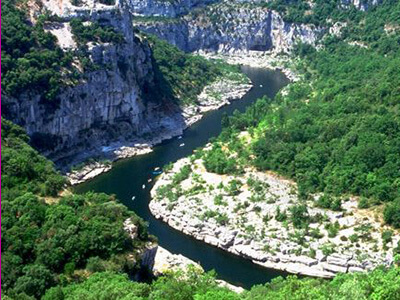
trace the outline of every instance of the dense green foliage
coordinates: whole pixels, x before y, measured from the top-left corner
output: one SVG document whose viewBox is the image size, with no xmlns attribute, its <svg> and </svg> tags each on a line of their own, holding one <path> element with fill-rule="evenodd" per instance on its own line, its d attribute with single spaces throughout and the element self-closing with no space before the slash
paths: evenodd
<svg viewBox="0 0 400 300">
<path fill-rule="evenodd" d="M 72 55 L 69 53 L 64 53 L 56 44 L 56 39 L 51 33 L 46 33 L 43 29 L 44 19 L 40 18 L 38 22 L 33 26 L 28 24 L 25 13 L 19 9 L 16 9 L 14 0 L 1 0 L 2 9 L 1 48 L 2 93 L 17 97 L 23 92 L 42 93 L 45 100 L 54 100 L 58 94 L 62 81 L 62 77 L 63 69 L 69 68 L 72 61 Z"/>
<path fill-rule="evenodd" d="M 229 157 L 229 154 L 222 150 L 221 145 L 215 144 L 211 151 L 205 153 L 204 159 L 204 164 L 208 172 L 213 172 L 219 174 L 233 174 L 238 172 L 238 166 L 236 161 L 234 157 Z"/>
<path fill-rule="evenodd" d="M 65 183 L 65 179 L 60 174 L 54 170 L 53 164 L 42 156 L 28 144 L 29 138 L 22 128 L 3 118 L 1 120 L 1 141 L 2 145 L 1 150 L 2 161 L 1 170 L 1 178 L 2 200 L 11 200 L 22 195 L 26 192 L 31 192 L 37 194 L 55 196 Z"/>
<path fill-rule="evenodd" d="M 384 219 L 387 223 L 392 225 L 397 228 L 400 228 L 400 198 L 397 198 L 393 203 L 389 203 L 385 208 L 384 213 Z"/>
<path fill-rule="evenodd" d="M 273 0 L 259 4 L 259 5 L 278 11 L 287 22 L 313 24 L 317 26 L 325 26 L 334 22 L 347 22 L 353 25 L 356 24 L 363 28 L 361 21 L 365 17 L 369 18 L 375 22 L 383 24 L 393 22 L 397 22 L 399 11 L 395 7 L 399 1 L 393 0 L 383 0 L 384 3 L 376 6 L 370 5 L 368 9 L 368 13 L 358 10 L 355 6 L 351 5 L 346 6 L 342 4 L 346 1 L 338 0 L 315 0 L 311 2 L 303 0 Z M 355 31 L 360 28 L 349 26 L 348 31 Z M 365 26 L 364 29 L 375 30 L 377 27 Z M 375 34 L 371 34 L 371 36 L 376 36 Z"/>
<path fill-rule="evenodd" d="M 26 294 L 31 296 L 40 297 L 46 289 L 58 283 L 66 282 L 73 279 L 74 269 L 84 269 L 87 263 L 95 263 L 89 258 L 98 257 L 97 265 L 101 264 L 103 260 L 108 261 L 96 270 L 107 269 L 118 271 L 132 271 L 134 267 L 134 261 L 130 261 L 124 254 L 128 251 L 132 251 L 142 245 L 140 241 L 148 238 L 144 224 L 140 224 L 139 237 L 133 242 L 124 230 L 122 225 L 123 221 L 129 217 L 133 218 L 134 223 L 139 223 L 138 219 L 121 204 L 116 203 L 112 197 L 102 194 L 88 194 L 81 196 L 75 195 L 61 198 L 58 203 L 50 205 L 31 193 L 27 193 L 12 200 L 2 201 L 2 289 L 10 295 Z"/>
<path fill-rule="evenodd" d="M 37 195 L 46 196 L 56 196 L 64 184 L 64 179 L 54 169 L 53 164 L 40 155 L 27 144 L 28 138 L 21 128 L 2 118 L 2 213 L 1 224 L 2 292 L 19 299 L 25 299 L 26 295 L 40 298 L 48 287 L 79 279 L 79 275 L 74 274 L 75 269 L 106 270 L 131 272 L 135 267 L 135 261 L 128 259 L 127 254 L 140 250 L 148 239 L 146 226 L 140 219 L 112 197 L 107 195 L 90 193 L 81 196 L 73 195 L 60 198 L 44 198 L 56 202 L 50 205 Z M 138 238 L 132 241 L 123 228 L 123 221 L 130 217 L 138 227 Z"/>
<path fill-rule="evenodd" d="M 216 143 L 228 143 L 228 149 L 234 149 L 240 156 L 239 162 L 247 157 L 254 158 L 245 160 L 245 164 L 252 164 L 261 170 L 270 169 L 288 177 L 295 178 L 298 184 L 300 196 L 305 197 L 310 193 L 321 191 L 338 196 L 349 194 L 365 196 L 373 204 L 392 201 L 400 197 L 400 117 L 399 113 L 400 85 L 400 53 L 382 42 L 389 37 L 395 46 L 400 36 L 400 31 L 388 34 L 383 29 L 382 20 L 373 18 L 385 15 L 386 11 L 390 16 L 383 21 L 394 21 L 388 7 L 384 5 L 370 13 L 365 19 L 364 28 L 370 28 L 369 32 L 359 31 L 360 39 L 371 42 L 371 48 L 348 45 L 347 42 L 332 38 L 326 38 L 323 47 L 319 52 L 307 45 L 298 45 L 296 55 L 302 59 L 298 70 L 305 74 L 305 80 L 291 85 L 286 96 L 279 95 L 273 100 L 261 100 L 243 114 L 236 114 L 224 121 L 226 128 Z M 398 206 L 394 204 L 388 207 L 385 214 L 387 222 L 398 227 Z M 340 200 L 332 198 L 323 198 L 317 203 L 323 207 L 340 210 Z M 248 130 L 252 136 L 251 149 L 241 143 L 236 134 L 243 130 Z M 203 158 L 218 157 L 220 152 L 214 145 L 214 154 L 209 153 Z M 391 11 L 400 11 L 400 3 L 391 6 Z"/>
<path fill-rule="evenodd" d="M 157 92 L 150 95 L 155 100 L 161 100 L 176 101 L 183 104 L 190 104 L 195 102 L 198 96 L 202 91 L 206 85 L 210 84 L 218 78 L 223 76 L 237 80 L 245 80 L 237 66 L 229 65 L 219 60 L 209 60 L 197 55 L 187 54 L 166 42 L 150 35 L 145 35 L 148 41 L 152 50 L 153 58 L 153 63 L 155 74 L 155 83 L 157 87 Z"/>
<path fill-rule="evenodd" d="M 291 276 L 285 279 L 279 278 L 267 284 L 254 286 L 251 290 L 238 294 L 225 288 L 217 286 L 212 274 L 204 274 L 191 270 L 185 274 L 178 272 L 158 279 L 151 284 L 138 283 L 130 281 L 124 276 L 111 273 L 98 273 L 92 276 L 85 282 L 60 288 L 53 288 L 48 291 L 43 299 L 47 300 L 104 299 L 114 300 L 118 299 L 135 300 L 143 299 L 166 300 L 250 300 L 277 300 L 291 299 L 295 300 L 326 299 L 400 299 L 400 269 L 393 268 L 389 270 L 378 269 L 368 274 L 353 274 L 339 275 L 332 282 L 319 279 L 299 279 L 295 276 Z"/>
<path fill-rule="evenodd" d="M 398 88 L 400 81 L 400 74 L 396 71 L 400 65 L 400 58 L 398 54 L 391 56 L 383 56 L 341 44 L 324 51 L 316 52 L 306 57 L 308 67 L 314 70 L 316 79 L 312 88 L 307 84 L 293 84 L 286 99 L 278 99 L 277 109 L 268 108 L 268 113 L 259 128 L 263 135 L 255 142 L 253 150 L 257 157 L 255 163 L 257 167 L 277 170 L 281 173 L 297 179 L 301 189 L 310 192 L 321 190 L 336 194 L 350 193 L 372 197 L 378 201 L 390 201 L 399 196 L 400 160 L 400 118 L 396 109 L 400 95 Z"/>
</svg>

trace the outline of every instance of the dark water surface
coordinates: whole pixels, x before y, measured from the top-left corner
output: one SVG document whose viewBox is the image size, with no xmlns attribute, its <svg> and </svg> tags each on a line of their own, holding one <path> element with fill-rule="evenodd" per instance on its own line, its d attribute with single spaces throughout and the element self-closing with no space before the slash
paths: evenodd
<svg viewBox="0 0 400 300">
<path fill-rule="evenodd" d="M 289 81 L 282 72 L 246 67 L 241 68 L 254 83 L 254 88 L 245 95 L 243 99 L 234 102 L 230 105 L 224 107 L 219 110 L 207 113 L 202 120 L 198 122 L 185 131 L 181 139 L 174 138 L 155 147 L 152 153 L 117 162 L 115 164 L 112 170 L 76 187 L 74 192 L 81 193 L 89 191 L 103 192 L 116 195 L 128 208 L 132 210 L 149 223 L 149 232 L 158 237 L 159 244 L 171 252 L 181 254 L 199 263 L 206 270 L 216 269 L 219 278 L 227 281 L 233 284 L 248 288 L 255 284 L 264 283 L 284 273 L 264 268 L 254 264 L 250 261 L 236 256 L 196 240 L 175 230 L 152 216 L 148 208 L 148 204 L 150 200 L 150 191 L 152 184 L 148 184 L 147 180 L 154 176 L 150 173 L 156 167 L 161 167 L 166 164 L 187 156 L 195 149 L 206 144 L 209 139 L 218 135 L 221 131 L 221 118 L 223 113 L 232 114 L 234 110 L 244 111 L 246 107 L 253 103 L 259 98 L 265 95 L 272 97 Z M 185 147 L 179 147 L 180 143 L 185 143 Z M 133 195 L 137 196 L 135 200 L 131 200 Z M 142 189 L 142 184 L 146 184 L 146 188 Z"/>
</svg>

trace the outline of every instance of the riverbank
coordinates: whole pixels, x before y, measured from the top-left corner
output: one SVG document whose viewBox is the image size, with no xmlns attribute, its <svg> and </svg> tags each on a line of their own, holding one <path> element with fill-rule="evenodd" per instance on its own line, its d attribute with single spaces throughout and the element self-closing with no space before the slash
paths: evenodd
<svg viewBox="0 0 400 300">
<path fill-rule="evenodd" d="M 182 135 L 183 131 L 190 126 L 202 119 L 206 112 L 219 109 L 235 100 L 240 100 L 252 87 L 251 81 L 247 78 L 243 77 L 237 79 L 225 78 L 221 78 L 203 89 L 202 93 L 198 97 L 196 104 L 188 105 L 183 107 L 169 116 L 165 114 L 165 118 L 157 122 L 159 127 L 154 129 L 154 133 L 150 136 L 145 138 L 139 138 L 135 141 L 132 141 L 130 146 L 123 143 L 117 143 L 101 148 L 101 157 L 107 159 L 107 162 L 98 161 L 92 162 L 85 165 L 81 168 L 65 173 L 71 185 L 76 185 L 92 179 L 97 176 L 111 170 L 113 162 L 138 155 L 146 154 L 152 151 L 152 148 L 166 140 Z M 99 153 L 93 154 L 93 156 L 99 156 Z"/>
<path fill-rule="evenodd" d="M 299 81 L 301 78 L 299 74 L 294 71 L 293 60 L 286 55 L 279 55 L 272 51 L 248 51 L 228 53 L 220 53 L 199 51 L 198 54 L 208 59 L 221 59 L 230 64 L 237 65 L 244 65 L 257 68 L 262 68 L 280 71 L 285 74 L 288 79 L 293 82 Z"/>
<path fill-rule="evenodd" d="M 152 199 L 149 205 L 152 214 L 177 230 L 226 251 L 248 259 L 264 267 L 280 270 L 295 274 L 326 278 L 331 278 L 340 273 L 369 271 L 379 265 L 392 265 L 394 260 L 393 250 L 400 239 L 400 234 L 383 225 L 373 211 L 357 209 L 357 200 L 352 197 L 343 202 L 340 211 L 334 211 L 317 207 L 316 203 L 320 195 L 315 195 L 313 200 L 303 201 L 298 200 L 296 184 L 272 173 L 259 172 L 249 168 L 241 176 L 221 175 L 207 172 L 201 159 L 185 158 L 175 163 L 172 168 L 161 176 L 151 191 Z M 307 205 L 308 230 L 294 227 L 291 220 L 293 208 L 301 204 Z M 392 231 L 391 241 L 383 240 L 384 231 Z M 183 168 L 190 168 L 189 173 L 182 174 Z"/>
</svg>

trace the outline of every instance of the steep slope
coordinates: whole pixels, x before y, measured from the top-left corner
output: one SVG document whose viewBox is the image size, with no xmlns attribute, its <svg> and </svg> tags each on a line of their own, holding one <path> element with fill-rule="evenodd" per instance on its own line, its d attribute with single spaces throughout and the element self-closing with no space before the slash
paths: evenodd
<svg viewBox="0 0 400 300">
<path fill-rule="evenodd" d="M 34 139 L 33 143 L 41 147 L 45 154 L 51 154 L 56 157 L 58 151 L 63 152 L 73 149 L 73 153 L 100 142 L 110 140 L 116 136 L 136 134 L 143 130 L 146 110 L 145 96 L 153 85 L 153 74 L 150 48 L 133 33 L 130 16 L 119 2 L 112 6 L 108 6 L 97 3 L 87 3 L 82 7 L 75 7 L 66 0 L 60 8 L 55 0 L 43 3 L 46 7 L 40 10 L 33 6 L 25 8 L 32 14 L 41 14 L 45 8 L 56 14 L 57 18 L 49 18 L 36 26 L 35 30 L 53 33 L 57 38 L 57 43 L 63 46 L 73 56 L 69 72 L 79 74 L 77 80 L 65 79 L 60 80 L 57 94 L 51 99 L 45 99 L 41 90 L 25 90 L 18 94 L 3 93 L 2 100 L 3 115 L 23 126 Z M 70 20 L 77 17 L 87 25 L 76 22 L 72 29 Z M 46 45 L 42 45 L 40 51 L 46 51 Z M 13 49 L 9 49 L 6 43 L 6 51 L 11 53 Z M 76 38 L 77 35 L 85 35 L 82 39 Z"/>
<path fill-rule="evenodd" d="M 173 19 L 155 18 L 134 18 L 134 23 L 139 29 L 156 35 L 183 50 L 189 52 L 201 50 L 208 51 L 228 52 L 253 50 L 260 51 L 266 51 L 271 50 L 276 53 L 289 52 L 297 40 L 308 43 L 313 44 L 322 30 L 312 25 L 295 24 L 284 21 L 280 15 L 264 6 L 250 3 L 237 3 L 229 1 L 225 1 L 220 3 L 196 10 L 185 16 Z"/>
<path fill-rule="evenodd" d="M 150 16 L 176 17 L 180 15 L 187 14 L 191 9 L 207 5 L 218 1 L 220 0 L 156 0 L 128 0 L 128 4 L 131 11 L 133 15 Z"/>
</svg>

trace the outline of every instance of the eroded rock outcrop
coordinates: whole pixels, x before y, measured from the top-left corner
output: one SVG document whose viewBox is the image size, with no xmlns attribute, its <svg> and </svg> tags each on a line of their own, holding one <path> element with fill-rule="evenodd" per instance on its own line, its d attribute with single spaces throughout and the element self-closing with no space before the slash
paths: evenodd
<svg viewBox="0 0 400 300">
<path fill-rule="evenodd" d="M 251 50 L 262 51 L 272 50 L 276 53 L 288 53 L 297 41 L 313 44 L 323 30 L 312 25 L 288 23 L 276 12 L 261 6 L 244 5 L 239 3 L 225 1 L 195 12 L 183 17 L 171 20 L 152 20 L 134 19 L 135 26 L 144 31 L 158 36 L 185 51 L 190 52 L 202 50 L 207 51 L 230 52 Z"/>
<path fill-rule="evenodd" d="M 198 104 L 184 107 L 172 102 L 147 100 L 150 92 L 154 96 L 155 87 L 153 71 L 154 65 L 150 48 L 146 40 L 135 33 L 128 4 L 125 0 L 117 1 L 110 6 L 91 0 L 85 0 L 75 7 L 69 0 L 59 1 L 51 0 L 43 3 L 45 9 L 58 17 L 56 21 L 46 21 L 45 30 L 55 35 L 61 48 L 65 50 L 75 50 L 79 47 L 72 32 L 70 22 L 74 18 L 80 17 L 86 25 L 96 22 L 112 27 L 123 36 L 123 42 L 108 42 L 90 41 L 86 45 L 90 61 L 97 67 L 94 71 L 83 72 L 80 82 L 62 88 L 55 101 L 51 103 L 44 103 L 39 93 L 23 93 L 17 99 L 3 95 L 2 103 L 3 115 L 25 128 L 27 132 L 38 145 L 43 146 L 42 152 L 51 159 L 62 163 L 79 162 L 89 157 L 100 156 L 113 160 L 149 152 L 152 146 L 172 137 L 181 134 L 185 128 L 201 118 L 202 113 L 208 110 L 218 108 L 233 99 L 242 97 L 250 87 L 247 82 L 243 85 L 236 82 L 224 82 L 222 88 L 231 87 L 219 100 L 199 98 Z M 94 165 L 70 177 L 74 183 L 82 182 L 108 170 L 109 167 Z M 39 15 L 44 11 L 37 11 L 30 15 Z M 187 2 L 193 5 L 202 1 Z M 220 81 L 210 85 L 211 89 Z M 80 69 L 79 62 L 75 62 Z"/>
</svg>

